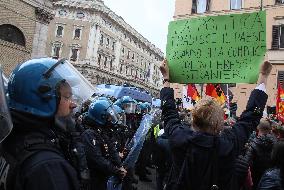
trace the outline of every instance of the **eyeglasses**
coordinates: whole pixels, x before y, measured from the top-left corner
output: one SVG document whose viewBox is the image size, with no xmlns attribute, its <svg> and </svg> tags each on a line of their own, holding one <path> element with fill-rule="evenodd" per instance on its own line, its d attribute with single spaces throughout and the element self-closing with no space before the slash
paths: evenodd
<svg viewBox="0 0 284 190">
<path fill-rule="evenodd" d="M 76 103 L 76 97 L 73 95 L 66 96 L 62 95 L 60 96 L 62 97 L 67 101 L 71 102 Z"/>
</svg>

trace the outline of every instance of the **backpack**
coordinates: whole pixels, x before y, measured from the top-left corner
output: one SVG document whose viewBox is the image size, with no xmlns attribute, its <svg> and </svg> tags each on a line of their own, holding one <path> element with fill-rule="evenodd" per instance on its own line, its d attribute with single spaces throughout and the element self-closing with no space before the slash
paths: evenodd
<svg viewBox="0 0 284 190">
<path fill-rule="evenodd" d="M 204 148 L 202 147 L 198 147 L 195 145 L 191 143 L 189 143 L 182 166 L 181 167 L 179 175 L 178 180 L 175 184 L 170 187 L 171 190 L 193 190 L 197 189 L 202 190 L 218 190 L 219 188 L 217 184 L 218 180 L 218 158 L 217 141 L 215 137 L 214 140 L 214 145 L 213 147 L 209 149 L 210 155 L 212 155 L 211 160 L 210 158 L 209 163 L 207 169 L 204 173 L 205 174 L 203 177 L 202 182 L 202 186 L 196 187 L 194 185 L 193 180 L 195 175 L 192 168 L 196 167 L 193 154 L 192 153 L 194 148 Z"/>
</svg>

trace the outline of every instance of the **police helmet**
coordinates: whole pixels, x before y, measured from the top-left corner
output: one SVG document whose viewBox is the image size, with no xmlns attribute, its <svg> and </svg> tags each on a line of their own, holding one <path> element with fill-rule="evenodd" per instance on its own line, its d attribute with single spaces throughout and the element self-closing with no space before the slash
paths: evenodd
<svg viewBox="0 0 284 190">
<path fill-rule="evenodd" d="M 127 96 L 123 96 L 120 100 L 120 105 L 122 106 L 120 106 L 125 112 L 127 114 L 135 113 L 136 109 L 137 101 L 132 98 L 133 97 Z"/>
<path fill-rule="evenodd" d="M 72 89 L 72 93 L 76 96 L 76 99 L 82 101 L 87 99 L 93 94 L 93 90 L 89 84 L 86 84 L 86 79 L 67 61 L 65 59 L 57 60 L 49 58 L 42 58 L 38 59 L 32 59 L 21 64 L 16 67 L 10 76 L 8 85 L 9 103 L 9 107 L 10 109 L 42 117 L 53 117 L 57 110 L 60 98 L 58 90 L 58 85 L 62 82 L 67 82 Z"/>
<path fill-rule="evenodd" d="M 100 126 L 104 126 L 108 124 L 117 124 L 119 117 L 113 106 L 109 101 L 105 100 L 101 100 L 97 99 L 99 100 L 95 100 L 90 106 L 87 114 L 88 118 L 92 120 L 96 125 Z"/>
</svg>

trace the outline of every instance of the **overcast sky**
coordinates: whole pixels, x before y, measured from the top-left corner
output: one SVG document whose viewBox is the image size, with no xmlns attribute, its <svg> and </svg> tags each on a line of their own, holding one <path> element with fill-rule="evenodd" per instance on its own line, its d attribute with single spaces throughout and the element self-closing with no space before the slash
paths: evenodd
<svg viewBox="0 0 284 190">
<path fill-rule="evenodd" d="M 167 31 L 168 23 L 172 20 L 174 13 L 174 0 L 104 0 L 105 4 L 111 9 L 118 15 L 122 17 L 129 24 L 152 43 L 157 47 L 161 49 L 165 54 L 166 47 Z"/>
</svg>

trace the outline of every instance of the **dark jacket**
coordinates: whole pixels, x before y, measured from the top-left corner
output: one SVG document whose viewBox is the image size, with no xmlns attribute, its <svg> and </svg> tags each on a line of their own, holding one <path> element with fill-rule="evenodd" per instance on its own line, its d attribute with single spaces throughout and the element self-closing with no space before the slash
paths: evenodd
<svg viewBox="0 0 284 190">
<path fill-rule="evenodd" d="M 278 140 L 272 135 L 268 134 L 258 137 L 257 137 L 251 141 L 250 145 L 252 149 L 252 164 L 251 169 L 254 186 L 255 190 L 262 176 L 266 170 L 272 167 L 271 162 L 271 154 L 274 143 Z"/>
<path fill-rule="evenodd" d="M 106 189 L 106 185 L 108 178 L 114 175 L 119 175 L 119 170 L 117 169 L 121 167 L 121 161 L 119 157 L 118 153 L 114 146 L 114 143 L 109 139 L 108 135 L 99 128 L 92 129 L 88 129 L 82 133 L 82 141 L 84 144 L 86 149 L 87 159 L 88 165 L 90 170 L 92 185 L 97 190 L 101 190 Z"/>
<path fill-rule="evenodd" d="M 173 184 L 177 182 L 180 171 L 189 143 L 192 145 L 192 152 L 194 159 L 194 166 L 192 169 L 192 173 L 194 173 L 194 179 L 187 179 L 192 181 L 193 189 L 201 189 L 204 173 L 207 169 L 207 165 L 213 157 L 208 150 L 214 146 L 214 140 L 216 139 L 218 158 L 218 181 L 218 185 L 221 190 L 227 190 L 231 189 L 231 186 L 235 186 L 234 177 L 234 161 L 248 139 L 253 130 L 255 130 L 262 116 L 262 113 L 267 100 L 267 96 L 263 91 L 257 90 L 253 91 L 247 105 L 247 107 L 236 124 L 232 128 L 216 138 L 210 134 L 199 132 L 195 132 L 191 129 L 182 125 L 177 112 L 174 99 L 174 91 L 170 88 L 163 88 L 161 91 L 162 113 L 162 117 L 165 123 L 165 130 L 169 138 L 169 142 L 172 154 L 173 162 L 173 173 L 169 182 Z M 211 187 L 206 187 L 203 189 L 207 189 Z"/>
<path fill-rule="evenodd" d="M 262 177 L 260 181 L 258 186 L 258 190 L 283 190 L 283 188 L 281 184 L 282 179 L 281 181 L 280 169 L 275 168 L 267 171 L 265 173 Z"/>
<path fill-rule="evenodd" d="M 66 159 L 62 149 L 57 143 L 57 138 L 52 129 L 54 121 L 46 120 L 40 118 L 24 116 L 23 114 L 12 113 L 14 128 L 12 132 L 2 144 L 2 149 L 1 166 L 7 165 L 5 172 L 1 172 L 1 184 L 0 189 L 3 190 L 6 182 L 6 190 L 12 190 L 75 190 L 79 190 L 79 182 L 76 171 Z"/>
</svg>

